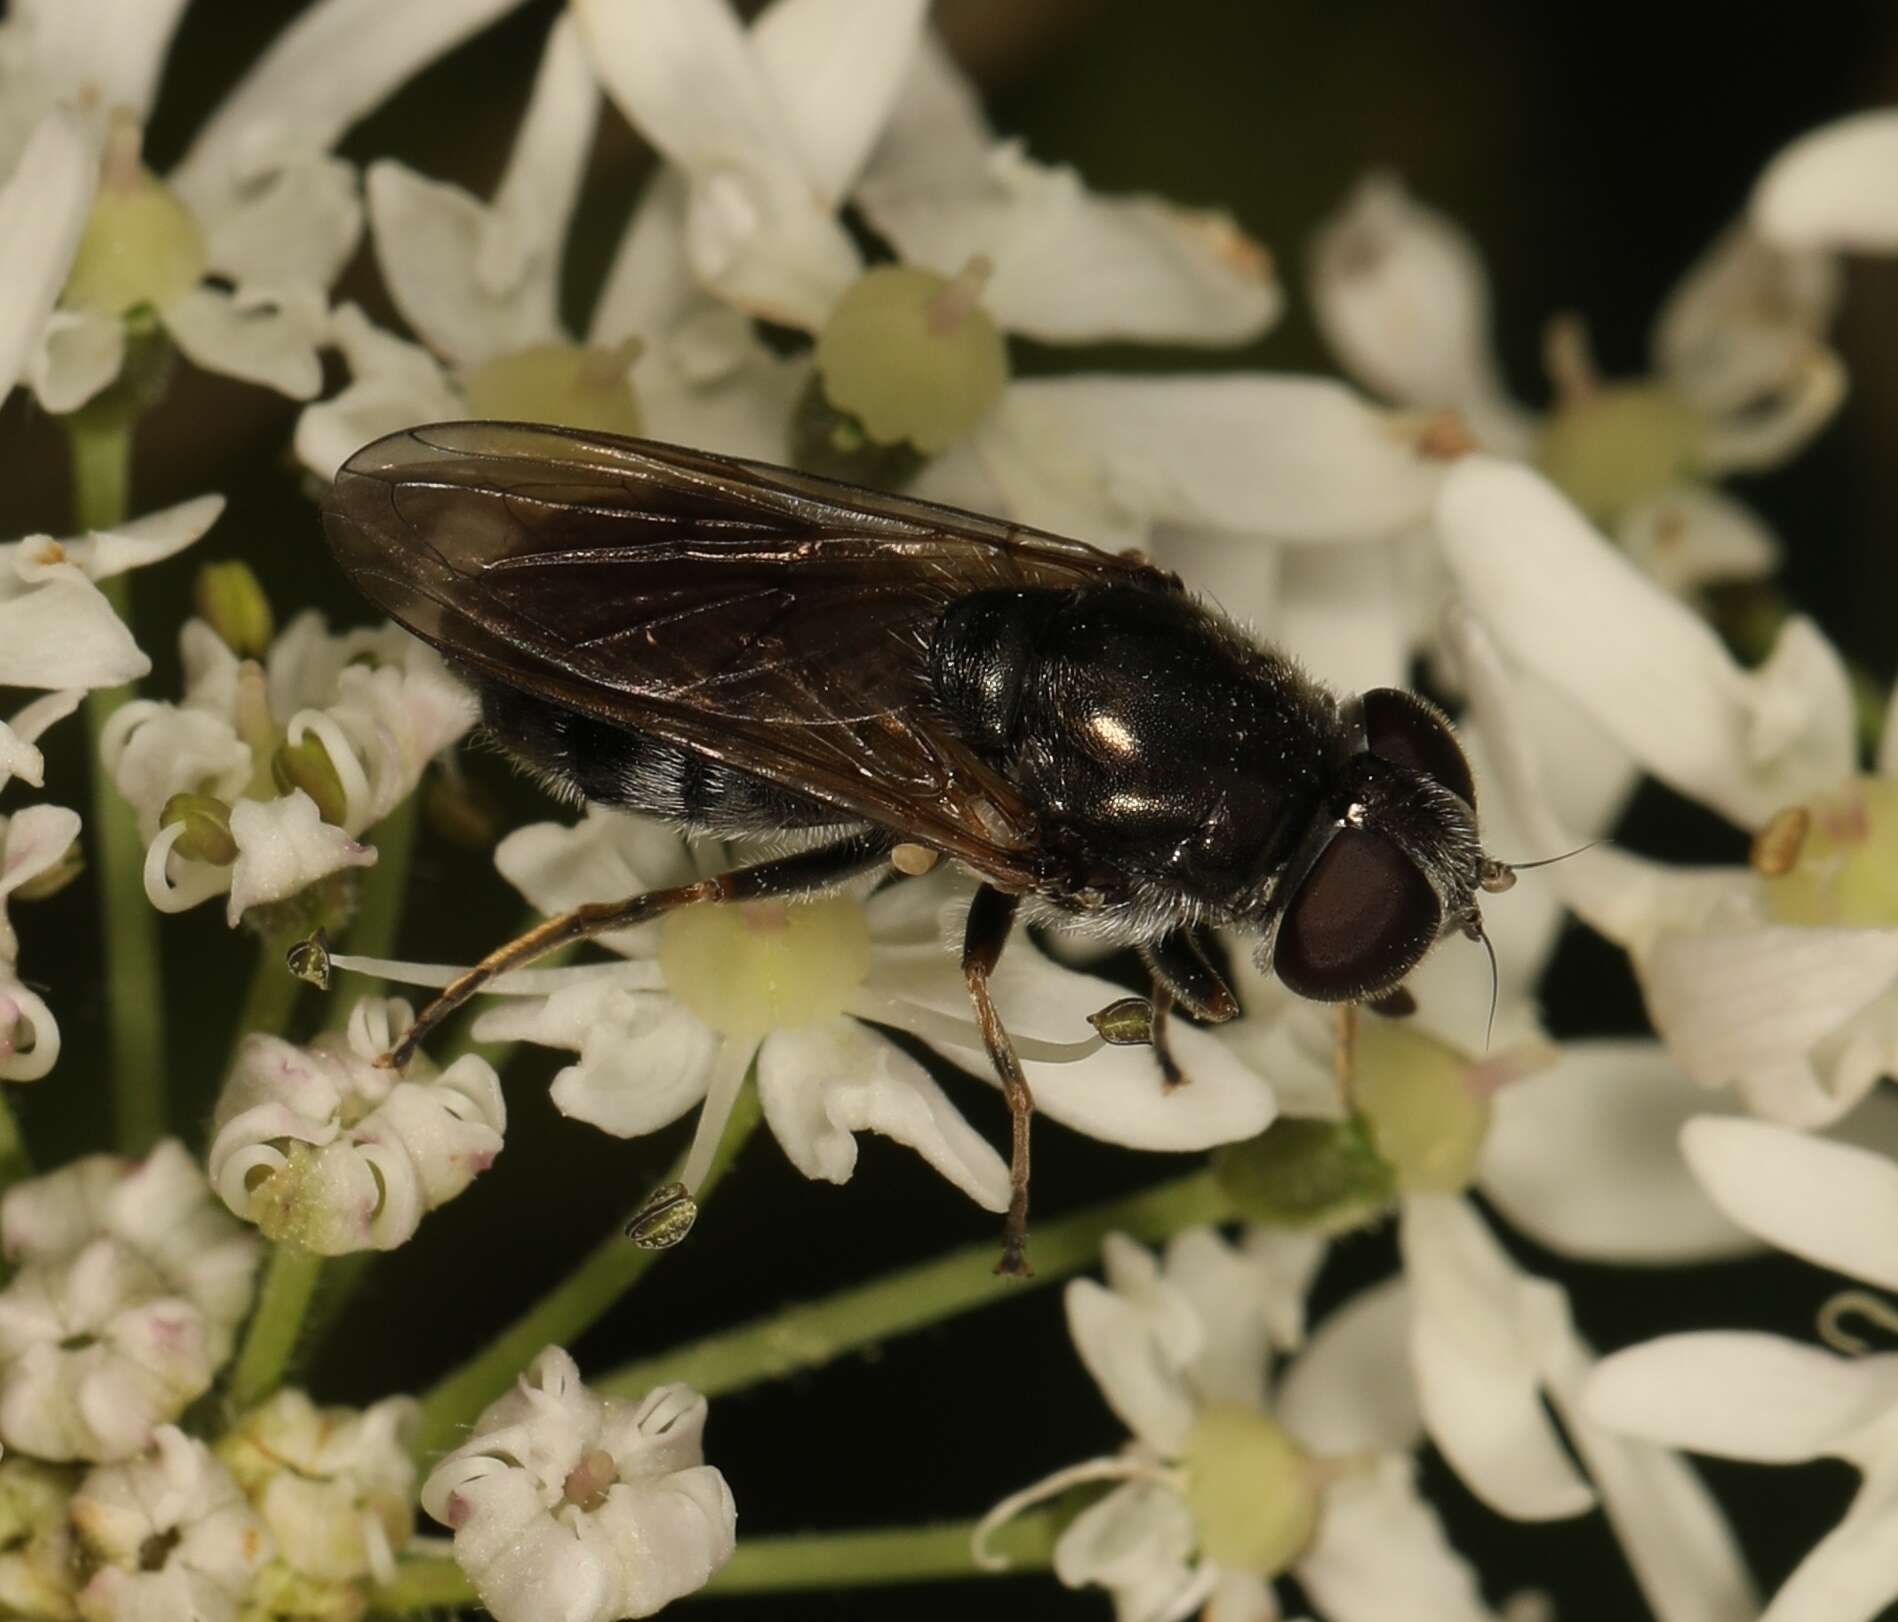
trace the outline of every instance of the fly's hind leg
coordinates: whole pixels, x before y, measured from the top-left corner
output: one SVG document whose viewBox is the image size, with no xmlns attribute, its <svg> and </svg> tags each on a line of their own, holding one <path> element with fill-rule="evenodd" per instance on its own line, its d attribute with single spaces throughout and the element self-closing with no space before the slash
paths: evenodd
<svg viewBox="0 0 1898 1622">
<path fill-rule="evenodd" d="M 1173 1054 L 1168 1037 L 1168 1014 L 1175 1004 L 1207 1023 L 1224 1023 L 1239 1014 L 1237 1001 L 1193 932 L 1181 929 L 1139 949 L 1152 979 L 1151 1043 L 1162 1072 L 1164 1086 L 1170 1091 L 1190 1081 Z"/>
<path fill-rule="evenodd" d="M 619 901 L 591 903 L 548 919 L 488 955 L 449 984 L 421 1011 L 412 1027 L 379 1063 L 399 1068 L 405 1065 L 421 1041 L 444 1019 L 499 975 L 527 964 L 560 947 L 591 936 L 644 923 L 680 907 L 700 902 L 738 902 L 798 896 L 820 891 L 888 858 L 892 837 L 879 830 L 866 830 L 838 841 L 687 884 L 645 893 Z"/>
<path fill-rule="evenodd" d="M 1034 1100 L 1015 1048 L 994 1007 L 988 982 L 1009 936 L 1018 908 L 1018 898 L 985 885 L 977 891 L 965 929 L 962 967 L 984 1045 L 999 1078 L 1010 1113 L 1011 1135 L 1010 1177 L 1011 1195 L 1004 1228 L 1003 1253 L 996 1272 L 1025 1277 L 1030 1271 L 1025 1260 L 1030 1162 L 1030 1127 Z"/>
</svg>

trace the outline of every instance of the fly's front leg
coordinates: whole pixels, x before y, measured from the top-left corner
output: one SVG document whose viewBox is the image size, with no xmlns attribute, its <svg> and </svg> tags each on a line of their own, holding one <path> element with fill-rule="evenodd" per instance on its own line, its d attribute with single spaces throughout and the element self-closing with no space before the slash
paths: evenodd
<svg viewBox="0 0 1898 1622">
<path fill-rule="evenodd" d="M 1152 1046 L 1161 1069 L 1164 1087 L 1170 1091 L 1190 1080 L 1173 1055 L 1168 1038 L 1168 1014 L 1175 1003 L 1207 1023 L 1225 1023 L 1239 1013 L 1237 1001 L 1193 932 L 1181 929 L 1139 949 L 1152 977 Z"/>
<path fill-rule="evenodd" d="M 1003 1253 L 996 1271 L 1021 1277 L 1030 1274 L 1025 1258 L 1030 1164 L 1030 1126 L 1033 1109 L 1033 1096 L 1014 1047 L 990 997 L 989 980 L 1007 941 L 1017 912 L 1019 898 L 985 885 L 977 891 L 965 929 L 962 967 L 984 1045 L 1001 1082 L 1010 1113 L 1011 1135 L 1010 1177 L 1011 1195 L 1004 1228 Z"/>
<path fill-rule="evenodd" d="M 497 976 L 530 963 L 561 946 L 596 935 L 644 923 L 683 906 L 701 902 L 735 902 L 792 897 L 824 890 L 857 872 L 884 862 L 891 848 L 891 837 L 880 831 L 866 831 L 833 843 L 672 888 L 647 892 L 621 901 L 591 903 L 548 919 L 494 951 L 453 981 L 419 1014 L 413 1026 L 379 1063 L 399 1068 L 405 1065 L 421 1041 L 443 1020 Z"/>
</svg>

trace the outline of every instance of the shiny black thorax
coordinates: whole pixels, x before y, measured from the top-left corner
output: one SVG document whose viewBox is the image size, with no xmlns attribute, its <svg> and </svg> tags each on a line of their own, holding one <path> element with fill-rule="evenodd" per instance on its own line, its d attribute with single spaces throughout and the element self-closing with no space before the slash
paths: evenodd
<svg viewBox="0 0 1898 1622">
<path fill-rule="evenodd" d="M 1281 654 L 1255 646 L 1189 596 L 1177 591 L 1105 585 L 1068 591 L 983 592 L 954 603 L 937 628 L 928 669 L 946 722 L 1025 795 L 1038 820 L 1048 868 L 1043 893 L 1064 911 L 1100 913 L 1141 935 L 1172 921 L 1225 920 L 1256 912 L 1272 878 L 1302 839 L 1346 750 L 1337 703 Z"/>
</svg>

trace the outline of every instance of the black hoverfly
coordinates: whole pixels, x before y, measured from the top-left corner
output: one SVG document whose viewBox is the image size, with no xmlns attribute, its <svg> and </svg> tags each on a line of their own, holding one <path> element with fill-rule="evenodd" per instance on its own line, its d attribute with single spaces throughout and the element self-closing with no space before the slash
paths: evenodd
<svg viewBox="0 0 1898 1622">
<path fill-rule="evenodd" d="M 1150 1035 L 1169 1083 L 1182 1079 L 1166 1048 L 1169 1007 L 1218 1023 L 1239 1011 L 1201 941 L 1215 925 L 1256 939 L 1259 962 L 1304 998 L 1402 1005 L 1402 979 L 1452 930 L 1481 938 L 1477 891 L 1506 889 L 1513 872 L 1480 849 L 1471 769 L 1443 714 L 1416 695 L 1384 688 L 1341 700 L 1142 559 L 955 509 L 675 446 L 527 425 L 481 422 L 416 427 L 364 446 L 340 470 L 323 512 L 329 544 L 359 590 L 476 680 L 486 725 L 515 757 L 569 794 L 725 835 L 821 830 L 811 848 L 672 889 L 582 906 L 503 946 L 447 987 L 388 1058 L 399 1065 L 438 1021 L 493 977 L 565 943 L 690 904 L 812 894 L 881 864 L 912 873 L 947 855 L 980 876 L 961 957 L 974 1012 L 1012 1113 L 1011 1195 L 1002 1270 L 1021 1270 L 1027 1208 L 1030 1088 L 989 995 L 989 979 L 1017 915 L 1137 947 L 1152 976 Z"/>
</svg>

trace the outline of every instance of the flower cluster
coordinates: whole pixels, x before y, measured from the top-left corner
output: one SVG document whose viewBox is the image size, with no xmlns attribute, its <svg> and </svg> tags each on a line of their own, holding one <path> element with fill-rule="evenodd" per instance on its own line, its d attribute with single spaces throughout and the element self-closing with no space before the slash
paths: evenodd
<svg viewBox="0 0 1898 1622">
<path fill-rule="evenodd" d="M 1540 1615 L 1545 1596 L 1495 1594 L 1438 1516 L 1426 1447 L 1502 1525 L 1600 1515 L 1660 1622 L 1739 1622 L 1762 1611 L 1734 1532 L 1681 1450 L 1776 1463 L 1840 1457 L 1864 1477 L 1849 1510 L 1765 1606 L 1769 1622 L 1862 1622 L 1898 1597 L 1894 1361 L 1843 1326 L 1898 1324 L 1898 1136 L 1884 1082 L 1898 1072 L 1898 714 L 1818 627 L 1771 595 L 1783 541 L 1724 481 L 1797 457 L 1847 398 L 1841 255 L 1898 252 L 1898 113 L 1865 113 L 1796 140 L 1659 307 L 1642 376 L 1603 377 L 1577 317 L 1548 321 L 1546 410 L 1512 399 L 1492 343 L 1488 275 L 1473 237 L 1386 171 L 1366 175 L 1315 234 L 1305 294 L 1346 381 L 1257 370 L 1050 370 L 1103 344 L 1232 351 L 1270 330 L 1290 298 L 1268 249 L 1206 200 L 1109 194 L 996 130 L 921 0 L 568 0 L 544 31 L 500 178 L 480 196 L 343 137 L 517 0 L 315 0 L 162 163 L 145 146 L 186 0 L 20 0 L 0 23 L 0 393 L 27 388 L 71 447 L 79 533 L 0 542 L 0 686 L 24 690 L 0 735 L 0 1081 L 71 1080 L 77 993 L 42 985 L 32 908 L 84 874 L 101 901 L 117 1147 L 32 1175 L 28 1133 L 0 1108 L 0 1610 L 28 1616 L 245 1622 L 481 1606 L 502 1622 L 642 1618 L 713 1582 L 791 1588 L 834 1555 L 838 1579 L 1038 1562 L 1068 1587 L 1104 1589 L 1120 1622 L 1270 1622 L 1291 1583 L 1328 1622 Z M 1206 931 L 1242 1012 L 1208 1030 L 1075 964 L 1091 947 L 1015 939 L 972 1010 L 962 943 L 977 876 L 920 845 L 818 895 L 684 906 L 591 942 L 575 961 L 500 974 L 466 1041 L 395 999 L 339 1001 L 322 1035 L 279 961 L 443 988 L 464 970 L 393 958 L 425 774 L 476 726 L 475 677 L 396 624 L 337 630 L 313 607 L 276 617 L 262 549 L 198 569 L 192 617 L 161 630 L 133 611 L 127 573 L 163 568 L 221 520 L 219 495 L 132 517 L 126 491 L 133 426 L 164 411 L 173 359 L 297 402 L 287 450 L 314 492 L 367 440 L 432 419 L 502 419 L 676 442 L 979 509 L 1145 555 L 1344 694 L 1425 681 L 1456 715 L 1494 888 L 1532 857 L 1564 857 L 1460 925 L 1494 953 L 1448 938 L 1369 1012 L 1304 1002 L 1268 975 L 1255 932 Z M 684 1231 L 757 1118 L 805 1179 L 849 1184 L 867 1132 L 901 1143 L 982 1211 L 1020 1210 L 1025 1138 L 1008 1161 L 959 1099 L 965 1073 L 991 1083 L 998 1018 L 1046 1123 L 1145 1156 L 1212 1155 L 1128 1207 L 1154 1251 L 1089 1213 L 1039 1230 L 1065 1291 L 1066 1327 L 1126 1443 L 1011 1494 L 946 1558 L 942 1533 L 737 1540 L 734 1491 L 704 1456 L 707 1398 L 988 1298 L 964 1257 L 593 1379 L 564 1350 Z M 548 1296 L 425 1392 L 344 1406 L 288 1380 L 374 1258 L 477 1215 L 510 1125 L 501 1078 L 517 1045 L 556 1050 L 559 1127 L 643 1139 L 698 1113 L 672 1180 Z M 1598 1352 L 1557 1263 L 1675 1269 L 1765 1246 L 1859 1280 L 1805 1337 L 1706 1329 Z M 782 852 L 596 805 L 501 837 L 490 875 L 546 917 L 705 879 Z M 164 968 L 182 913 L 219 894 L 259 968 L 201 1136 L 170 1136 Z M 1653 1029 L 1610 1036 L 1546 1028 L 1540 1001 L 1571 917 L 1626 952 Z M 1645 776 L 1732 824 L 1750 859 L 1687 867 L 1603 842 Z M 576 222 L 598 150 L 631 132 L 653 155 L 591 306 L 579 308 Z M 44 737 L 83 708 L 90 807 L 53 803 Z M 1336 1251 L 1388 1223 L 1396 1271 L 1347 1293 L 1325 1283 Z M 1715 617 L 1717 594 L 1740 583 L 1774 610 L 1768 635 Z M 175 635 L 182 691 L 133 693 Z M 336 293 L 359 248 L 387 299 Z M 817 1516 L 761 1504 L 765 1528 Z M 1032 1472 L 994 1461 L 996 1495 Z"/>
</svg>

